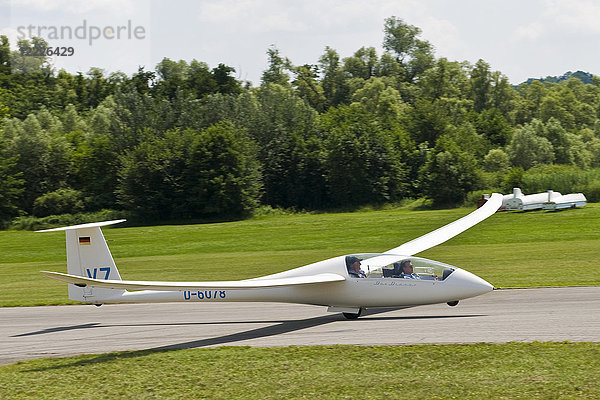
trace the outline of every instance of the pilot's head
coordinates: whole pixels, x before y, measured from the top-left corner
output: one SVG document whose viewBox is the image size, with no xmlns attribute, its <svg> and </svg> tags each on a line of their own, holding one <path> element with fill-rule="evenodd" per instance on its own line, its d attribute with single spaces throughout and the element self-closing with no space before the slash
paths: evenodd
<svg viewBox="0 0 600 400">
<path fill-rule="evenodd" d="M 407 274 L 411 274 L 414 272 L 413 265 L 411 261 L 412 260 L 407 259 L 400 262 L 400 268 L 401 272 Z"/>
<path fill-rule="evenodd" d="M 360 267 L 360 259 L 354 256 L 347 256 L 346 259 L 346 263 L 348 270 L 353 269 L 353 265 L 356 270 L 356 266 L 354 266 L 355 263 L 357 263 L 358 267 Z"/>
</svg>

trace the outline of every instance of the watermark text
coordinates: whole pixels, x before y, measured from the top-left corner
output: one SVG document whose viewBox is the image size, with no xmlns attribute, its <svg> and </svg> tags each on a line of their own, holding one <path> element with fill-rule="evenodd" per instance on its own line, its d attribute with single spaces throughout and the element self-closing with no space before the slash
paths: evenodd
<svg viewBox="0 0 600 400">
<path fill-rule="evenodd" d="M 144 40 L 146 37 L 146 30 L 144 26 L 138 25 L 134 25 L 131 20 L 127 20 L 127 23 L 123 25 L 113 25 L 100 26 L 89 24 L 85 18 L 81 25 L 74 27 L 67 25 L 56 26 L 52 25 L 30 25 L 17 27 L 18 39 L 30 39 L 34 37 L 41 37 L 51 41 L 62 40 L 74 40 L 72 39 L 86 40 L 91 47 L 96 40 Z"/>
</svg>

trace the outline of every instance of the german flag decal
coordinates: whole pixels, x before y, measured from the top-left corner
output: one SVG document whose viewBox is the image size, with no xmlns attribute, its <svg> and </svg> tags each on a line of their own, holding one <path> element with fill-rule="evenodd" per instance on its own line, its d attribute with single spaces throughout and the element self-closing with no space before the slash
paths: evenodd
<svg viewBox="0 0 600 400">
<path fill-rule="evenodd" d="M 82 245 L 90 245 L 91 243 L 90 237 L 79 237 L 79 244 Z"/>
</svg>

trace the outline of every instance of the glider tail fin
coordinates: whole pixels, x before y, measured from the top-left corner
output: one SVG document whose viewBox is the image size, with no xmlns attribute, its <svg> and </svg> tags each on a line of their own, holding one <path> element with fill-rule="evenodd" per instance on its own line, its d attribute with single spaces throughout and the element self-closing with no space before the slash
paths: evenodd
<svg viewBox="0 0 600 400">
<path fill-rule="evenodd" d="M 44 230 L 39 232 L 66 231 L 67 270 L 68 274 L 97 279 L 112 280 L 122 280 L 100 227 L 121 222 L 125 220 L 109 221 Z M 99 304 L 106 300 L 121 296 L 126 291 L 120 290 L 91 287 L 79 287 L 73 284 L 68 285 L 69 296 L 70 300 Z"/>
</svg>

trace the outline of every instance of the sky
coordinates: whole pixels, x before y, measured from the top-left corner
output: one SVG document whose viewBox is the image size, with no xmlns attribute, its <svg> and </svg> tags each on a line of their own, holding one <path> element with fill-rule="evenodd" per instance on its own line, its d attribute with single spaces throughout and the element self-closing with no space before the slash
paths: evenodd
<svg viewBox="0 0 600 400">
<path fill-rule="evenodd" d="M 420 38 L 428 41 L 434 46 L 436 58 L 444 57 L 452 61 L 467 61 L 473 64 L 480 58 L 490 64 L 492 70 L 502 72 L 513 85 L 531 78 L 561 75 L 566 72 L 581 70 L 600 76 L 600 0 L 422 0 L 252 0 L 96 0 L 78 1 L 56 0 L 0 0 L 0 34 L 9 36 L 13 49 L 17 40 L 40 34 L 54 47 L 73 47 L 73 56 L 53 56 L 52 61 L 56 70 L 63 68 L 70 72 L 86 72 L 92 67 L 103 68 L 107 73 L 120 71 L 130 74 L 137 71 L 139 66 L 151 71 L 162 58 L 204 61 L 212 68 L 222 63 L 235 68 L 237 78 L 259 84 L 262 71 L 267 68 L 266 50 L 273 45 L 295 65 L 317 64 L 327 45 L 336 50 L 342 58 L 351 56 L 358 48 L 372 46 L 382 55 L 383 27 L 385 18 L 394 16 L 422 30 Z"/>
</svg>

